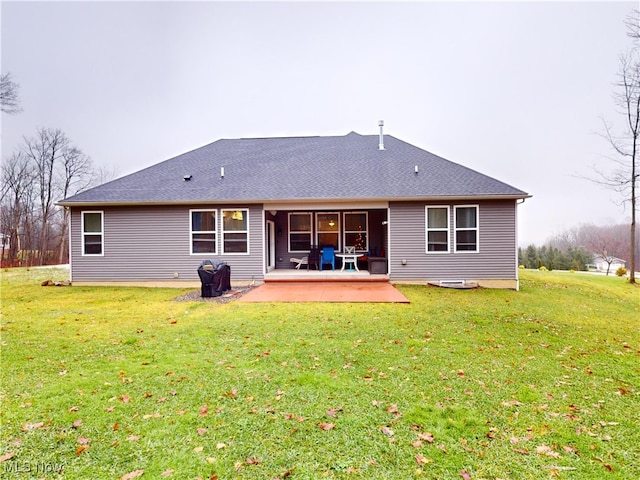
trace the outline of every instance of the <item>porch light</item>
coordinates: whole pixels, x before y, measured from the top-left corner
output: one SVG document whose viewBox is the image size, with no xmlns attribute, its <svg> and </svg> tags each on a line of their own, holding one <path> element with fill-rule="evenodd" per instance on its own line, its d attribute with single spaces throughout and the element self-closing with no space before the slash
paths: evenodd
<svg viewBox="0 0 640 480">
<path fill-rule="evenodd" d="M 328 224 L 329 224 L 330 228 L 331 227 L 335 226 L 335 222 L 332 220 L 330 220 Z"/>
</svg>

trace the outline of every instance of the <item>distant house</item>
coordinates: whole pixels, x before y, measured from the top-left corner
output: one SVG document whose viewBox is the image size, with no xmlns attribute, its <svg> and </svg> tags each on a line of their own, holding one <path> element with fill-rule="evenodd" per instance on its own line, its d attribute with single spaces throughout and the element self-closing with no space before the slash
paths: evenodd
<svg viewBox="0 0 640 480">
<path fill-rule="evenodd" d="M 198 279 L 197 268 L 203 260 L 213 258 L 226 261 L 232 268 L 232 281 L 267 280 L 272 272 L 295 271 L 289 258 L 305 256 L 312 245 L 332 246 L 337 253 L 352 245 L 363 255 L 383 257 L 388 279 L 395 282 L 472 281 L 488 287 L 518 289 L 517 246 L 517 204 L 531 195 L 497 180 L 413 146 L 381 131 L 380 135 L 362 135 L 352 132 L 344 136 L 279 138 L 223 139 L 58 202 L 71 211 L 70 246 L 71 277 L 75 284 L 110 282 L 155 282 Z"/>
<path fill-rule="evenodd" d="M 621 267 L 627 266 L 625 260 L 620 259 L 616 257 L 606 257 L 602 255 L 594 254 L 594 258 L 593 263 L 587 265 L 587 269 L 605 273 L 614 273 Z"/>
</svg>

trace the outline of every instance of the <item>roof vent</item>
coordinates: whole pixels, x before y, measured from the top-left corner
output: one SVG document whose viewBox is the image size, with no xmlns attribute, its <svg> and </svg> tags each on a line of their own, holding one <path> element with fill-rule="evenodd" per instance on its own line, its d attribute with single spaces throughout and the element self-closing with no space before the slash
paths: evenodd
<svg viewBox="0 0 640 480">
<path fill-rule="evenodd" d="M 189 175 L 185 175 L 183 178 L 184 181 L 190 181 L 192 179 L 192 175 L 190 173 Z"/>
<path fill-rule="evenodd" d="M 378 122 L 379 128 L 380 126 L 379 143 L 379 150 L 385 150 L 384 146 L 383 135 L 383 130 L 384 122 L 385 121 L 381 120 Z"/>
<path fill-rule="evenodd" d="M 221 179 L 224 178 L 225 174 L 225 168 L 223 165 L 220 169 L 220 177 Z"/>
</svg>

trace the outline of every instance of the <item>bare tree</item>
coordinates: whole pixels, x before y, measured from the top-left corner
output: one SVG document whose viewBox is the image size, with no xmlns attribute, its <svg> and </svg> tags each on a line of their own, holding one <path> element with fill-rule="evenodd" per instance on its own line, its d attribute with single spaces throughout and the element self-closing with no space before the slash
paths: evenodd
<svg viewBox="0 0 640 480">
<path fill-rule="evenodd" d="M 54 213 L 54 201 L 56 196 L 54 172 L 57 164 L 61 159 L 65 150 L 69 148 L 69 141 L 65 134 L 60 130 L 40 128 L 34 138 L 24 138 L 24 152 L 33 164 L 35 169 L 35 183 L 38 189 L 40 222 L 38 251 L 40 264 L 43 265 L 46 261 L 49 250 L 50 221 Z"/>
<path fill-rule="evenodd" d="M 625 127 L 621 135 L 615 135 L 612 128 L 605 123 L 605 137 L 618 155 L 615 161 L 617 167 L 611 172 L 596 171 L 599 177 L 597 182 L 621 193 L 630 202 L 631 216 L 630 234 L 631 254 L 629 261 L 630 271 L 630 282 L 635 283 L 636 258 L 635 254 L 636 238 L 637 190 L 639 180 L 638 161 L 640 145 L 640 14 L 638 10 L 634 10 L 627 18 L 626 23 L 629 36 L 632 40 L 632 45 L 626 53 L 620 56 L 620 65 L 614 98 L 625 119 Z"/>
<path fill-rule="evenodd" d="M 9 265 L 17 264 L 22 258 L 22 250 L 26 245 L 25 233 L 32 231 L 32 212 L 34 191 L 32 187 L 34 172 L 28 158 L 21 151 L 10 157 L 7 161 L 3 163 L 1 176 L 2 188 L 0 192 L 1 214 L 1 220 L 3 239 L 7 239 Z M 2 258 L 5 259 L 5 242 L 3 242 Z"/>
<path fill-rule="evenodd" d="M 19 101 L 18 94 L 19 85 L 11 80 L 11 73 L 8 73 L 0 75 L 0 107 L 2 112 L 10 114 L 15 114 L 22 111 Z"/>
<path fill-rule="evenodd" d="M 603 260 L 607 265 L 606 275 L 609 275 L 611 264 L 620 256 L 624 246 L 624 239 L 616 233 L 615 226 L 601 227 L 596 227 L 591 224 L 590 228 L 582 231 L 582 241 L 585 246 Z"/>
<path fill-rule="evenodd" d="M 60 197 L 65 198 L 85 189 L 90 186 L 95 175 L 92 167 L 92 163 L 90 158 L 75 147 L 68 147 L 63 150 L 60 164 L 59 175 Z M 67 209 L 62 209 L 59 244 L 59 253 L 58 262 L 63 264 L 68 245 L 67 240 L 67 231 L 69 222 Z"/>
</svg>

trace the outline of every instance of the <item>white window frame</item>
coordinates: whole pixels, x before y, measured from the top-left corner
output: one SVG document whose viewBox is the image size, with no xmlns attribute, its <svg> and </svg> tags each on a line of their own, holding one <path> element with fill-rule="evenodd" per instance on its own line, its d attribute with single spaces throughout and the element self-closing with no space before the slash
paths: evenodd
<svg viewBox="0 0 640 480">
<path fill-rule="evenodd" d="M 218 246 L 218 241 L 219 237 L 218 232 L 219 215 L 217 209 L 190 209 L 189 212 L 189 241 L 190 255 L 217 255 L 219 249 Z M 215 230 L 203 230 L 193 231 L 193 212 L 214 212 L 216 216 L 214 224 Z M 194 240 L 193 234 L 214 234 L 214 252 L 193 252 Z"/>
<path fill-rule="evenodd" d="M 308 234 L 309 238 L 309 244 L 313 246 L 313 228 L 314 218 L 312 212 L 289 212 L 288 217 L 288 252 L 291 253 L 307 252 L 307 250 L 293 250 L 291 246 L 291 234 Z M 291 225 L 291 217 L 298 215 L 307 215 L 309 218 L 310 231 L 304 231 L 292 230 Z"/>
<path fill-rule="evenodd" d="M 337 252 L 341 251 L 342 246 L 341 229 L 341 217 L 340 212 L 336 211 L 324 211 L 320 212 L 317 212 L 315 216 L 316 240 L 315 244 L 322 249 L 319 238 L 321 234 L 325 233 L 332 234 L 337 234 L 337 242 L 338 244 L 336 250 Z M 320 230 L 318 218 L 319 215 L 335 215 L 337 220 L 337 231 Z"/>
<path fill-rule="evenodd" d="M 221 232 L 220 237 L 221 251 L 223 255 L 250 255 L 250 236 L 249 232 L 250 228 L 249 208 L 226 208 L 221 210 L 220 215 Z M 225 230 L 224 225 L 224 216 L 225 212 L 233 212 L 236 211 L 241 211 L 246 217 L 246 230 Z M 246 252 L 226 252 L 224 247 L 225 245 L 225 235 L 228 233 L 239 234 L 243 233 L 246 234 Z"/>
<path fill-rule="evenodd" d="M 81 232 L 82 252 L 82 256 L 94 256 L 92 257 L 104 256 L 105 251 L 104 232 L 104 211 L 100 210 L 90 210 L 86 211 L 81 211 Z M 85 214 L 100 214 L 101 224 L 101 228 L 100 232 L 85 232 Z M 94 236 L 100 235 L 101 239 L 101 253 L 86 253 L 86 246 L 85 237 L 89 235 Z"/>
<path fill-rule="evenodd" d="M 447 254 L 451 252 L 451 210 L 449 205 L 425 205 L 425 250 L 427 254 Z M 429 209 L 446 209 L 446 214 L 447 222 L 446 227 L 440 228 L 429 228 Z M 444 231 L 447 235 L 447 246 L 446 250 L 429 250 L 429 232 L 442 232 Z"/>
<path fill-rule="evenodd" d="M 478 253 L 480 249 L 479 216 L 480 210 L 479 205 L 475 204 L 476 205 L 458 205 L 454 206 L 453 233 L 454 252 L 458 253 Z M 475 228 L 457 228 L 457 214 L 458 210 L 464 208 L 476 208 Z M 476 231 L 476 246 L 475 250 L 458 250 L 457 233 L 459 231 Z"/>
<path fill-rule="evenodd" d="M 348 246 L 354 246 L 346 244 L 346 238 L 347 234 L 356 234 L 361 233 L 365 234 L 366 242 L 363 250 L 357 250 L 358 253 L 361 253 L 369 251 L 369 237 L 368 227 L 369 223 L 368 218 L 368 211 L 351 211 L 347 212 L 343 212 L 343 223 L 344 229 L 342 235 L 342 243 L 345 247 Z M 363 213 L 365 216 L 365 226 L 364 230 L 360 231 L 355 231 L 347 230 L 347 222 L 346 217 L 349 215 L 362 215 Z"/>
</svg>

